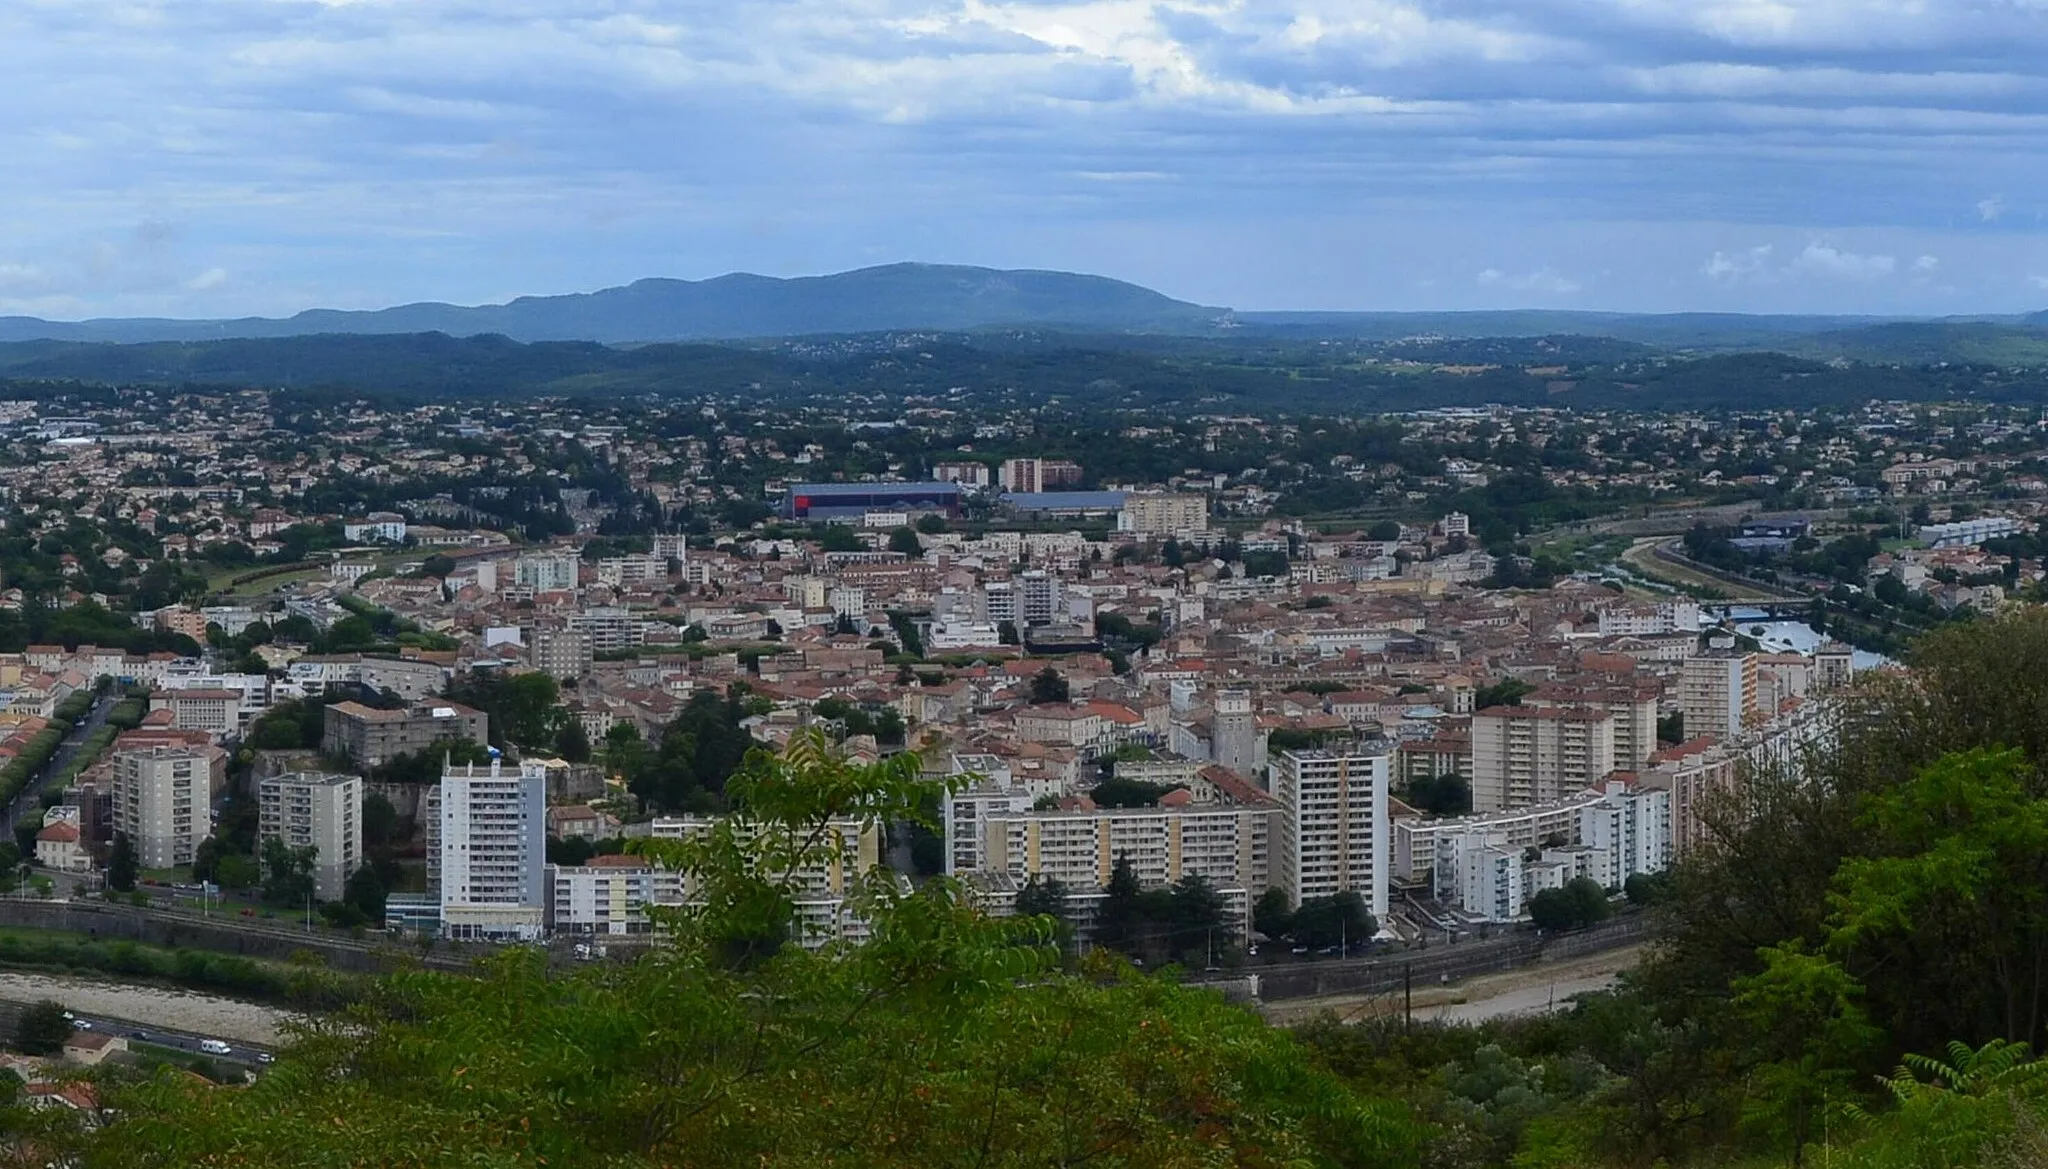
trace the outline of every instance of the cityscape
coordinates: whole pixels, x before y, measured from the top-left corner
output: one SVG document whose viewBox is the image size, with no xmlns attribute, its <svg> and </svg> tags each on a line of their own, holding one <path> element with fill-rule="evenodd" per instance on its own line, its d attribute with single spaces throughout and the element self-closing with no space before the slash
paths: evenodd
<svg viewBox="0 0 2048 1169">
<path fill-rule="evenodd" d="M 2048 6 L 2029 1 L 797 0 L 722 6 L 671 0 L 107 0 L 0 4 L 0 925 L 0 1169 L 2037 1169 L 2048 1164 L 2048 126 Z"/>
</svg>

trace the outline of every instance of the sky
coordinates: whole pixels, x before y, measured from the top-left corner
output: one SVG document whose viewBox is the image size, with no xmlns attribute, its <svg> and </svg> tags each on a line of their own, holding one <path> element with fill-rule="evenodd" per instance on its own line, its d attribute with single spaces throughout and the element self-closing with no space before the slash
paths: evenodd
<svg viewBox="0 0 2048 1169">
<path fill-rule="evenodd" d="M 437 300 L 468 304 L 612 286 L 645 276 L 806 275 L 903 260 L 1091 271 L 1233 309 L 1429 310 L 1522 307 L 1944 315 L 2048 308 L 2048 0 L 80 0 L 0 0 L 0 315 L 212 317 Z"/>
</svg>

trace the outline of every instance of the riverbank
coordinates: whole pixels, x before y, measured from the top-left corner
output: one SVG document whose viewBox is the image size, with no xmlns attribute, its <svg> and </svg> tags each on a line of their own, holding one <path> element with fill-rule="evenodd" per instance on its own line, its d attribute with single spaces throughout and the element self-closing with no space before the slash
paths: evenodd
<svg viewBox="0 0 2048 1169">
<path fill-rule="evenodd" d="M 275 1047 L 282 1041 L 285 1025 L 298 1017 L 292 1012 L 248 1002 L 184 990 L 106 982 L 86 977 L 0 970 L 0 1000 L 24 1004 L 53 999 L 84 1018 L 102 1017 L 266 1047 Z"/>
<path fill-rule="evenodd" d="M 1413 1019 L 1471 1024 L 1515 1015 L 1540 1014 L 1567 1005 L 1570 996 L 1613 987 L 1621 972 L 1635 965 L 1643 947 L 1636 945 L 1474 978 L 1452 985 L 1418 985 L 1412 989 Z M 1281 1026 L 1302 1023 L 1330 1014 L 1345 1022 L 1402 1014 L 1406 1000 L 1400 990 L 1375 994 L 1344 994 L 1266 1005 L 1260 1011 L 1268 1021 Z"/>
</svg>

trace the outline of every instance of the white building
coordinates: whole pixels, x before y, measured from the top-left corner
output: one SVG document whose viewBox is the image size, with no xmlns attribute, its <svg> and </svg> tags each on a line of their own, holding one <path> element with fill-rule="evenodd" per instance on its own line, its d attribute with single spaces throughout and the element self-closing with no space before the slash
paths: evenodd
<svg viewBox="0 0 2048 1169">
<path fill-rule="evenodd" d="M 430 808 L 429 879 L 439 898 L 443 933 L 457 939 L 535 940 L 543 933 L 547 903 L 545 880 L 545 766 L 531 762 L 509 767 L 495 759 L 490 764 L 447 767 Z"/>
<path fill-rule="evenodd" d="M 1977 546 L 1988 540 L 2004 538 L 2019 534 L 2024 528 L 2018 520 L 2008 516 L 1992 515 L 1947 523 L 1923 525 L 1917 529 L 1918 538 L 1931 549 Z"/>
<path fill-rule="evenodd" d="M 575 555 L 563 553 L 531 553 L 517 558 L 514 565 L 514 581 L 517 586 L 537 592 L 556 591 L 574 591 L 577 587 L 580 562 Z"/>
<path fill-rule="evenodd" d="M 1669 867 L 1672 849 L 1671 791 L 1633 787 L 1620 783 L 1609 783 L 1599 801 L 1581 810 L 1580 844 L 1593 853 L 1595 871 L 1589 874 L 1610 890 L 1622 887 L 1630 876 L 1660 872 Z"/>
<path fill-rule="evenodd" d="M 211 833 L 210 810 L 218 762 L 223 758 L 218 748 L 156 744 L 146 749 L 122 750 L 115 753 L 112 792 L 112 826 L 115 833 L 126 837 L 133 844 L 139 868 L 156 869 L 190 864 L 199 843 Z"/>
<path fill-rule="evenodd" d="M 1687 598 L 1672 598 L 1652 604 L 1609 606 L 1598 613 L 1598 632 L 1602 637 L 1625 636 L 1657 636 L 1678 633 L 1697 633 L 1700 628 L 1700 608 L 1697 602 Z"/>
<path fill-rule="evenodd" d="M 347 881 L 363 863 L 362 822 L 363 779 L 356 775 L 301 772 L 265 778 L 258 783 L 260 840 L 278 839 L 291 848 L 315 849 L 313 872 L 316 895 L 323 900 L 340 900 Z"/>
<path fill-rule="evenodd" d="M 1286 751 L 1274 759 L 1272 792 L 1281 809 L 1281 837 L 1274 883 L 1285 889 L 1294 903 L 1350 891 L 1358 892 L 1378 921 L 1387 915 L 1391 864 L 1388 789 L 1392 751 L 1384 746 L 1359 746 L 1334 750 Z"/>
<path fill-rule="evenodd" d="M 372 512 L 362 519 L 344 521 L 343 532 L 345 540 L 358 543 L 373 542 L 403 543 L 407 533 L 407 522 L 404 516 L 388 512 Z"/>
<path fill-rule="evenodd" d="M 553 933 L 575 935 L 633 935 L 650 931 L 649 906 L 681 904 L 680 878 L 638 856 L 602 855 L 591 857 L 584 866 L 546 866 L 546 881 L 549 892 L 548 926 Z"/>
<path fill-rule="evenodd" d="M 1279 819 L 1276 808 L 1192 805 L 1183 807 L 994 813 L 984 820 L 983 872 L 1005 872 L 1023 882 L 1036 878 L 1057 880 L 1074 890 L 1106 887 L 1118 860 L 1127 861 L 1142 886 L 1149 888 L 1172 884 L 1189 875 L 1199 875 L 1218 887 L 1242 887 L 1256 896 L 1271 884 L 1271 850 Z"/>
</svg>

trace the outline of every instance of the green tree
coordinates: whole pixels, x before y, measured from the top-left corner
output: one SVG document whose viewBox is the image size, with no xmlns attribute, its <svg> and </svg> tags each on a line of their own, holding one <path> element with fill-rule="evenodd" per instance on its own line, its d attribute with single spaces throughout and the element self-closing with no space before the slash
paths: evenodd
<svg viewBox="0 0 2048 1169">
<path fill-rule="evenodd" d="M 1295 911 L 1292 924 L 1292 936 L 1299 944 L 1320 948 L 1368 942 L 1377 932 L 1378 924 L 1360 895 L 1353 890 L 1324 897 L 1304 899 Z"/>
<path fill-rule="evenodd" d="M 589 761 L 592 754 L 591 743 L 580 718 L 571 716 L 563 718 L 555 739 L 554 746 L 557 755 L 569 763 L 584 763 Z"/>
<path fill-rule="evenodd" d="M 1494 707 L 1515 705 L 1525 696 L 1535 689 L 1533 685 L 1519 678 L 1509 676 L 1476 690 L 1474 701 L 1475 709 L 1482 710 Z"/>
<path fill-rule="evenodd" d="M 253 888 L 262 883 L 262 868 L 252 855 L 236 852 L 223 852 L 218 858 L 214 871 L 214 880 L 225 889 L 243 890 Z"/>
<path fill-rule="evenodd" d="M 389 799 L 380 792 L 371 791 L 364 795 L 361 807 L 361 820 L 363 843 L 366 849 L 382 849 L 397 843 L 400 821 L 399 813 Z"/>
<path fill-rule="evenodd" d="M 363 865 L 350 875 L 344 887 L 343 903 L 358 914 L 369 924 L 381 927 L 384 922 L 387 893 L 386 885 L 371 865 Z"/>
<path fill-rule="evenodd" d="M 41 1000 L 24 1010 L 16 1027 L 13 1046 L 27 1055 L 48 1056 L 57 1054 L 74 1032 L 74 1024 L 61 1003 L 49 1000 Z"/>
<path fill-rule="evenodd" d="M 274 905 L 290 906 L 309 903 L 314 891 L 313 869 L 317 850 L 311 847 L 293 848 L 275 836 L 263 841 L 261 857 L 264 872 L 263 895 L 265 902 Z"/>
<path fill-rule="evenodd" d="M 434 578 L 445 578 L 455 573 L 457 566 L 453 559 L 443 554 L 436 554 L 428 557 L 423 561 L 420 569 L 421 575 Z"/>
<path fill-rule="evenodd" d="M 1851 1095 L 1852 1086 L 1869 1073 L 1858 1068 L 1875 1054 L 1882 1034 L 1871 1024 L 1859 1004 L 1864 990 L 1836 964 L 1793 945 L 1765 949 L 1763 971 L 1734 982 L 1732 1004 L 1752 1041 L 1748 1119 L 1789 1146 L 1792 1166 L 1801 1165 L 1824 1108 Z"/>
<path fill-rule="evenodd" d="M 889 551 L 916 558 L 922 556 L 924 549 L 916 531 L 909 526 L 895 528 L 891 533 L 888 546 Z"/>
<path fill-rule="evenodd" d="M 1033 676 L 1030 687 L 1030 702 L 1036 705 L 1065 703 L 1070 701 L 1070 688 L 1065 678 L 1052 665 L 1047 665 L 1040 672 Z"/>
<path fill-rule="evenodd" d="M 1256 931 L 1274 939 L 1286 939 L 1293 931 L 1293 907 L 1285 890 L 1277 887 L 1268 887 L 1253 904 L 1253 926 Z"/>
<path fill-rule="evenodd" d="M 138 860 L 132 840 L 124 833 L 115 833 L 109 858 L 107 880 L 109 887 L 118 892 L 129 892 L 135 890 L 139 869 Z"/>
<path fill-rule="evenodd" d="M 1144 904 L 1144 892 L 1128 857 L 1120 855 L 1114 859 L 1110 880 L 1104 889 L 1105 897 L 1097 907 L 1094 937 L 1098 944 L 1128 953 L 1134 953 L 1141 939 L 1147 915 Z"/>
<path fill-rule="evenodd" d="M 1068 911 L 1067 900 L 1069 893 L 1064 884 L 1055 878 L 1042 878 L 1034 877 L 1018 890 L 1014 910 L 1018 916 L 1044 916 L 1053 918 L 1064 925 Z"/>
<path fill-rule="evenodd" d="M 915 525 L 917 532 L 929 535 L 943 534 L 950 530 L 950 526 L 945 516 L 935 512 L 922 515 L 918 518 Z"/>
</svg>

